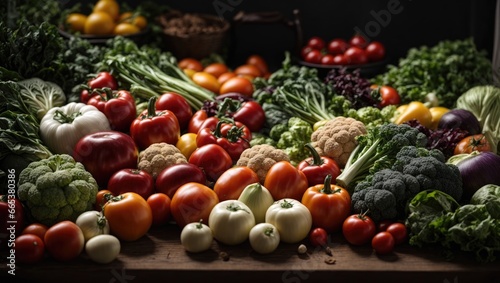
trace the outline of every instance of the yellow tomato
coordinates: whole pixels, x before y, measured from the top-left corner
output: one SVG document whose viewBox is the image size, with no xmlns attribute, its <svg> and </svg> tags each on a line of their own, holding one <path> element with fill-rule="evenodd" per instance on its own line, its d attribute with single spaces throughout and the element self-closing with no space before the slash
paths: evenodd
<svg viewBox="0 0 500 283">
<path fill-rule="evenodd" d="M 114 21 L 118 20 L 120 13 L 120 9 L 119 5 L 116 1 L 112 0 L 99 0 L 95 5 L 93 9 L 93 12 L 98 12 L 96 11 L 104 12 L 110 15 L 111 17 Z"/>
<path fill-rule="evenodd" d="M 220 84 L 215 76 L 209 73 L 203 71 L 201 72 L 197 72 L 193 74 L 192 79 L 196 84 L 200 86 L 217 94 L 219 93 L 220 85 Z"/>
<path fill-rule="evenodd" d="M 138 27 L 142 30 L 142 29 L 146 28 L 148 22 L 144 16 L 131 12 L 125 12 L 121 14 L 119 18 L 119 22 L 125 22 L 130 23 Z"/>
<path fill-rule="evenodd" d="M 128 35 L 137 33 L 141 30 L 138 27 L 130 23 L 123 22 L 118 24 L 117 24 L 114 29 L 113 34 L 118 35 Z"/>
<path fill-rule="evenodd" d="M 186 133 L 182 135 L 181 135 L 176 144 L 176 146 L 188 160 L 190 156 L 195 149 L 196 151 L 197 145 L 196 140 L 197 134 L 193 133 Z"/>
<path fill-rule="evenodd" d="M 79 13 L 71 13 L 67 16 L 66 20 L 66 24 L 67 24 L 70 31 L 83 33 L 86 20 L 87 20 L 87 16 L 83 14 Z"/>
<path fill-rule="evenodd" d="M 112 34 L 115 27 L 115 24 L 113 20 L 110 15 L 104 12 L 98 12 L 92 12 L 87 18 L 84 29 L 84 34 L 103 35 L 108 35 Z"/>
<path fill-rule="evenodd" d="M 197 72 L 196 71 L 191 69 L 183 69 L 184 73 L 190 78 L 192 79 L 193 74 Z"/>
</svg>

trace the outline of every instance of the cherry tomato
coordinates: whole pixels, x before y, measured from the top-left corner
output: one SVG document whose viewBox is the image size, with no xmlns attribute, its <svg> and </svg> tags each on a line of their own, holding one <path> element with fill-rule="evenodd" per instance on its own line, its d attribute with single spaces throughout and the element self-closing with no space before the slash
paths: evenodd
<svg viewBox="0 0 500 283">
<path fill-rule="evenodd" d="M 315 247 L 323 247 L 327 246 L 328 242 L 328 235 L 325 229 L 321 228 L 315 228 L 311 230 L 309 234 L 309 240 L 311 244 Z"/>
<path fill-rule="evenodd" d="M 178 188 L 183 185 L 190 182 L 196 182 L 202 184 L 206 184 L 207 180 L 205 174 L 201 168 L 194 164 L 188 163 L 181 164 L 175 164 L 166 168 L 159 173 L 156 179 L 155 186 L 157 192 L 163 193 L 172 198 Z"/>
<path fill-rule="evenodd" d="M 152 213 L 152 225 L 157 226 L 167 224 L 170 219 L 171 214 L 170 210 L 171 200 L 166 194 L 160 193 L 154 193 L 148 197 L 147 202 L 151 209 Z"/>
<path fill-rule="evenodd" d="M 401 98 L 398 92 L 395 88 L 389 86 L 383 85 L 385 86 L 377 87 L 377 88 L 380 94 L 381 100 L 382 101 L 378 104 L 382 107 L 384 107 L 390 105 L 399 105 L 401 102 Z"/>
<path fill-rule="evenodd" d="M 251 55 L 247 58 L 246 63 L 247 64 L 253 65 L 257 67 L 262 75 L 269 73 L 269 70 L 268 65 L 264 58 L 259 55 L 254 54 L 252 55 Z"/>
<path fill-rule="evenodd" d="M 346 56 L 343 54 L 339 54 L 334 56 L 333 61 L 334 65 L 346 65 L 348 64 L 348 60 Z"/>
<path fill-rule="evenodd" d="M 376 227 L 374 222 L 369 216 L 362 214 L 353 214 L 346 218 L 342 226 L 342 232 L 345 238 L 350 244 L 355 245 L 363 245 L 370 242 L 373 237 L 376 233 Z"/>
<path fill-rule="evenodd" d="M 322 56 L 321 60 L 321 64 L 324 65 L 335 65 L 334 59 L 334 55 L 328 54 L 326 54 Z"/>
<path fill-rule="evenodd" d="M 254 65 L 248 64 L 244 64 L 239 66 L 233 71 L 238 75 L 246 75 L 254 78 L 259 77 L 260 77 L 263 75 L 258 67 Z"/>
<path fill-rule="evenodd" d="M 79 226 L 73 222 L 66 220 L 55 224 L 46 231 L 44 238 L 45 247 L 49 254 L 55 259 L 59 261 L 66 261 L 71 260 L 79 256 L 84 247 L 84 236 Z"/>
<path fill-rule="evenodd" d="M 309 46 L 306 46 L 302 47 L 302 48 L 300 52 L 301 58 L 305 60 L 306 55 L 311 51 L 313 50 L 313 48 Z"/>
<path fill-rule="evenodd" d="M 361 48 L 365 48 L 367 44 L 367 40 L 362 36 L 358 34 L 357 34 L 350 38 L 349 43 L 350 46 L 353 46 Z"/>
<path fill-rule="evenodd" d="M 109 198 L 113 196 L 113 195 L 111 192 L 111 191 L 104 189 L 101 190 L 100 189 L 96 195 L 96 202 L 94 206 L 95 210 L 100 211 L 102 210 L 102 208 Z"/>
<path fill-rule="evenodd" d="M 308 40 L 306 45 L 318 50 L 323 50 L 321 49 L 325 48 L 325 42 L 321 37 L 317 36 L 313 36 Z"/>
<path fill-rule="evenodd" d="M 104 215 L 108 221 L 111 233 L 121 240 L 126 241 L 134 241 L 140 238 L 146 234 L 152 225 L 152 211 L 146 200 L 138 194 L 133 192 L 127 192 L 113 197 L 104 205 L 103 210 Z"/>
<path fill-rule="evenodd" d="M 227 170 L 219 177 L 215 183 L 213 188 L 214 192 L 218 195 L 219 201 L 230 200 L 237 200 L 241 194 L 241 193 L 248 185 L 259 182 L 259 179 L 257 175 L 253 170 L 248 167 L 244 166 L 237 166 L 231 168 Z"/>
<path fill-rule="evenodd" d="M 45 234 L 49 227 L 43 224 L 39 223 L 33 223 L 25 227 L 21 234 L 30 234 L 37 235 L 43 241 Z"/>
<path fill-rule="evenodd" d="M 268 189 L 275 200 L 279 200 L 285 198 L 291 198 L 300 201 L 305 192 L 308 188 L 308 183 L 306 175 L 301 171 L 299 170 L 288 161 L 279 161 L 270 167 L 268 171 L 263 185 Z"/>
<path fill-rule="evenodd" d="M 365 50 L 369 61 L 372 62 L 381 61 L 385 56 L 385 52 L 386 54 L 385 48 L 383 44 L 377 41 L 373 41 L 366 46 Z"/>
<path fill-rule="evenodd" d="M 130 127 L 130 135 L 141 151 L 154 143 L 158 143 L 163 142 L 175 145 L 180 137 L 180 128 L 178 120 L 174 113 L 168 110 L 164 110 L 160 111 L 155 109 L 156 98 L 152 97 L 148 103 L 148 109 L 142 112 L 132 123 Z"/>
<path fill-rule="evenodd" d="M 169 92 L 161 94 L 156 102 L 155 106 L 157 110 L 168 110 L 173 112 L 177 119 L 180 127 L 181 133 L 186 129 L 191 118 L 193 114 L 191 107 L 185 98 L 181 95 L 177 93 L 173 92 Z"/>
<path fill-rule="evenodd" d="M 153 177 L 147 172 L 143 170 L 137 169 L 128 169 L 122 169 L 114 173 L 110 178 L 108 182 L 107 189 L 114 195 L 119 195 L 123 193 L 130 192 L 134 192 L 146 199 L 152 194 L 154 193 L 154 185 L 155 183 Z"/>
<path fill-rule="evenodd" d="M 321 62 L 322 55 L 320 51 L 316 49 L 314 49 L 312 50 L 306 54 L 304 60 L 309 63 L 316 64 L 320 64 Z"/>
<path fill-rule="evenodd" d="M 252 97 L 254 90 L 254 88 L 252 82 L 248 79 L 244 77 L 237 76 L 235 77 L 229 78 L 228 80 L 223 83 L 220 87 L 219 94 L 224 94 L 228 93 L 235 92 L 242 94 L 249 97 Z"/>
<path fill-rule="evenodd" d="M 351 210 L 351 199 L 347 190 L 339 186 L 331 184 L 332 176 L 328 174 L 323 183 L 309 187 L 303 194 L 301 201 L 309 210 L 312 216 L 313 226 L 325 229 L 328 232 L 335 232 L 341 229 L 344 221 L 349 215 Z"/>
<path fill-rule="evenodd" d="M 395 222 L 391 220 L 384 220 L 380 221 L 377 225 L 377 232 L 381 232 L 386 231 L 389 226 Z"/>
<path fill-rule="evenodd" d="M 192 79 L 196 84 L 214 93 L 218 94 L 221 86 L 217 79 L 217 77 L 207 72 L 203 71 L 201 72 L 197 72 L 193 74 Z"/>
<path fill-rule="evenodd" d="M 217 78 L 222 74 L 228 72 L 229 70 L 228 66 L 222 63 L 219 63 L 215 62 L 217 63 L 212 63 L 206 66 L 203 70 L 203 72 L 208 73 L 212 75 Z"/>
<path fill-rule="evenodd" d="M 214 182 L 227 170 L 232 167 L 233 163 L 231 156 L 220 146 L 216 144 L 207 144 L 197 148 L 191 155 L 189 159 L 189 163 L 196 165 L 201 168 L 205 173 L 208 181 Z"/>
<path fill-rule="evenodd" d="M 179 68 L 184 69 L 195 70 L 193 71 L 199 72 L 203 71 L 203 67 L 204 68 L 202 64 L 199 60 L 192 58 L 182 58 L 178 63 Z"/>
<path fill-rule="evenodd" d="M 202 223 L 207 224 L 210 213 L 213 208 L 219 201 L 216 193 L 209 187 L 199 183 L 191 182 L 180 186 L 172 198 L 171 205 L 171 214 L 177 225 L 183 227 L 190 223 L 202 221 Z"/>
<path fill-rule="evenodd" d="M 474 151 L 491 151 L 491 147 L 489 143 L 484 134 L 478 134 L 474 135 L 471 135 L 466 137 L 458 142 L 454 150 L 454 154 L 470 153 Z"/>
<path fill-rule="evenodd" d="M 356 46 L 351 46 L 351 47 L 347 49 L 344 55 L 347 59 L 348 63 L 352 65 L 357 65 L 364 64 L 368 62 L 368 58 L 365 51 L 361 48 Z"/>
<path fill-rule="evenodd" d="M 30 264 L 38 262 L 42 260 L 44 256 L 45 246 L 44 242 L 38 235 L 32 234 L 22 234 L 16 238 L 14 242 L 15 246 L 15 250 L 16 262 Z"/>
<path fill-rule="evenodd" d="M 349 45 L 344 39 L 338 38 L 334 38 L 336 39 L 332 39 L 328 44 L 327 49 L 330 54 L 335 55 L 342 54 L 348 49 Z"/>
<path fill-rule="evenodd" d="M 406 227 L 403 223 L 397 222 L 392 224 L 387 227 L 386 232 L 389 232 L 394 238 L 396 246 L 397 245 L 404 243 L 407 239 L 408 233 Z"/>
<path fill-rule="evenodd" d="M 373 237 L 371 242 L 372 246 L 376 253 L 381 255 L 390 253 L 394 250 L 395 242 L 394 237 L 388 232 L 379 232 Z"/>
</svg>

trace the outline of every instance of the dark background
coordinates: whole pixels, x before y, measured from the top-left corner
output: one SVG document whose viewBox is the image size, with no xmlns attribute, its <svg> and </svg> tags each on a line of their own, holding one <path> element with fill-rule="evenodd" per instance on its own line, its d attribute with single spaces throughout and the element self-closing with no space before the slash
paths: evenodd
<svg viewBox="0 0 500 283">
<path fill-rule="evenodd" d="M 342 0 L 328 1 L 310 0 L 306 1 L 290 0 L 178 0 L 169 1 L 156 0 L 155 3 L 183 11 L 213 14 L 230 21 L 239 11 L 250 12 L 277 11 L 287 18 L 293 19 L 293 9 L 299 9 L 304 38 L 307 39 L 312 36 L 320 36 L 327 40 L 337 37 L 350 38 L 358 29 L 370 36 L 370 40 L 378 40 L 385 44 L 388 51 L 389 63 L 397 63 L 398 59 L 405 56 L 409 48 L 425 45 L 431 46 L 442 40 L 452 40 L 473 37 L 478 49 L 486 50 L 490 58 L 492 57 L 496 0 L 442 0 L 438 1 L 420 0 Z M 230 56 L 227 63 L 234 65 L 238 64 L 250 54 L 261 54 L 273 69 L 279 67 L 284 57 L 284 50 L 294 51 L 296 37 L 294 31 L 281 24 L 246 24 L 234 26 Z M 61 0 L 68 8 L 77 3 L 93 3 L 98 0 L 88 1 Z M 135 7 L 141 0 L 117 0 Z M 397 7 L 389 10 L 388 5 Z"/>
</svg>

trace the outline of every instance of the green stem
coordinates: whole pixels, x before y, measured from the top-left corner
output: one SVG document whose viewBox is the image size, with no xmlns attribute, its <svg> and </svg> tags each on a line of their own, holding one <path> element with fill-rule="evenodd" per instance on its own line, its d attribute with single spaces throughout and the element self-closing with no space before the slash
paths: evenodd
<svg viewBox="0 0 500 283">
<path fill-rule="evenodd" d="M 81 112 L 77 112 L 73 113 L 70 115 L 68 115 L 64 113 L 60 110 L 56 110 L 54 114 L 53 119 L 63 124 L 66 123 L 72 123 L 77 117 L 81 116 Z"/>
<path fill-rule="evenodd" d="M 308 165 L 312 166 L 320 166 L 324 164 L 324 161 L 314 147 L 309 143 L 308 142 L 305 146 L 310 152 L 312 156 L 313 159 L 312 160 L 313 162 Z"/>
</svg>

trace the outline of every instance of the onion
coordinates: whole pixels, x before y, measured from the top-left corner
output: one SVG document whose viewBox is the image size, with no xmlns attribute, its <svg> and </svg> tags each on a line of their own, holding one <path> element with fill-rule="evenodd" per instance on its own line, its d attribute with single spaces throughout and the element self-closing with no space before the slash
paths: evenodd
<svg viewBox="0 0 500 283">
<path fill-rule="evenodd" d="M 470 154 L 461 154 L 451 157 L 448 161 L 448 163 L 455 164 L 458 168 L 461 174 L 462 178 L 464 196 L 464 200 L 469 200 L 474 193 L 483 186 L 489 184 L 500 185 L 500 156 L 492 152 L 486 151 L 478 152 L 480 151 L 475 151 Z"/>
<path fill-rule="evenodd" d="M 476 116 L 471 112 L 467 110 L 463 109 L 453 109 L 443 114 L 438 124 L 438 129 L 447 129 L 458 128 L 467 131 L 471 135 L 477 134 L 481 133 L 481 127 L 479 122 Z"/>
</svg>

